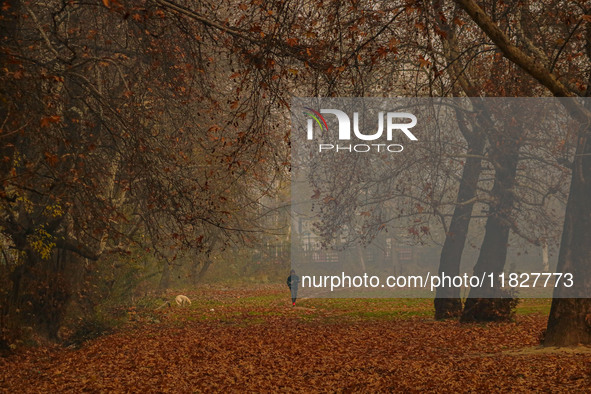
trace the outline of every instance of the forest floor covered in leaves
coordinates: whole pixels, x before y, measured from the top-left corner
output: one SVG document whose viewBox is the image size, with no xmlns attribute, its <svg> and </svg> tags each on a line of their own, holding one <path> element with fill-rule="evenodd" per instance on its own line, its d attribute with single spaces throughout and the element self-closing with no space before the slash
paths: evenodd
<svg viewBox="0 0 591 394">
<path fill-rule="evenodd" d="M 78 348 L 51 347 L 31 348 L 0 360 L 0 391 L 5 392 L 169 392 L 253 391 L 258 392 L 281 391 L 363 391 L 367 392 L 384 391 L 502 392 L 511 391 L 589 392 L 591 385 L 591 348 L 542 348 L 538 346 L 546 321 L 549 300 L 523 300 L 513 323 L 461 324 L 455 321 L 433 321 L 431 300 L 355 299 L 320 299 L 300 300 L 296 308 L 291 307 L 288 291 L 281 286 L 255 289 L 208 288 L 186 294 L 193 300 L 192 306 L 129 311 L 130 321 L 115 332 L 87 342 Z"/>
</svg>

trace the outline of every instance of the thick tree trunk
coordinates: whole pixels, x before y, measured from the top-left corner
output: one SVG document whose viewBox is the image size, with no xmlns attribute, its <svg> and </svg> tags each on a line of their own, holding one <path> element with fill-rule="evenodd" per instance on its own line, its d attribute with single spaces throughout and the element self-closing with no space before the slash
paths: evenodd
<svg viewBox="0 0 591 394">
<path fill-rule="evenodd" d="M 476 135 L 471 138 L 467 138 L 468 142 L 467 157 L 463 170 L 458 192 L 457 200 L 458 204 L 455 208 L 440 256 L 439 275 L 455 276 L 459 274 L 461 258 L 463 252 L 474 205 L 474 202 L 469 202 L 476 196 L 476 190 L 481 170 L 481 156 L 483 152 L 485 141 L 481 135 Z M 438 287 L 434 302 L 436 319 L 459 317 L 462 311 L 462 303 L 460 297 L 460 289 L 455 287 Z"/>
<path fill-rule="evenodd" d="M 511 135 L 515 130 L 510 129 L 501 131 L 507 138 L 502 137 L 496 141 L 491 141 L 491 145 L 495 146 L 491 157 L 495 166 L 495 179 L 491 194 L 493 201 L 490 206 L 490 211 L 485 227 L 485 235 L 482 243 L 478 260 L 474 268 L 474 275 L 480 277 L 493 273 L 496 278 L 498 273 L 502 272 L 505 266 L 510 229 L 510 218 L 514 200 L 513 192 L 519 155 L 519 146 L 516 142 L 518 135 Z M 472 321 L 482 321 L 503 320 L 509 317 L 511 311 L 510 300 L 502 300 L 500 290 L 496 287 L 471 288 L 468 298 L 465 303 L 461 321 L 465 322 Z"/>
<path fill-rule="evenodd" d="M 206 257 L 205 262 L 204 260 L 202 264 L 196 263 L 194 263 L 192 267 L 192 280 L 193 286 L 196 286 L 203 277 L 208 269 L 212 263 L 212 259 L 210 257 Z"/>
<path fill-rule="evenodd" d="M 455 276 L 459 274 L 462 256 L 474 206 L 474 202 L 468 202 L 476 196 L 476 189 L 481 171 L 482 155 L 484 150 L 485 140 L 482 130 L 490 127 L 491 122 L 486 110 L 477 99 L 470 99 L 474 107 L 480 111 L 480 117 L 470 132 L 467 126 L 463 124 L 463 116 L 456 110 L 458 125 L 468 144 L 467 157 L 458 191 L 457 202 L 444 243 L 440 256 L 439 275 Z M 459 61 L 461 54 L 457 43 L 455 27 L 448 24 L 442 17 L 438 22 L 439 26 L 446 34 L 441 36 L 445 56 L 448 64 L 447 71 L 451 78 L 458 81 L 464 93 L 472 97 L 479 97 L 479 92 L 468 77 Z M 438 287 L 434 303 L 436 319 L 459 317 L 462 312 L 462 304 L 460 296 L 460 289 L 452 287 Z M 442 5 L 439 1 L 433 3 L 437 13 L 443 14 Z"/>
<path fill-rule="evenodd" d="M 585 137 L 581 137 L 575 158 L 572 178 L 557 268 L 557 272 L 572 273 L 574 286 L 569 288 L 559 286 L 555 288 L 554 295 L 544 342 L 545 346 L 565 346 L 581 344 L 591 345 L 591 241 L 591 205 L 588 200 L 591 195 L 591 142 Z"/>
<path fill-rule="evenodd" d="M 546 346 L 572 346 L 580 344 L 588 345 L 591 344 L 591 298 L 554 298 L 552 304 L 545 337 L 543 343 Z"/>
<path fill-rule="evenodd" d="M 561 287 L 556 288 L 544 343 L 546 345 L 569 345 L 578 343 L 591 344 L 591 300 L 589 292 L 591 285 L 591 267 L 589 263 L 591 255 L 591 205 L 587 202 L 591 189 L 591 144 L 587 142 L 587 133 L 580 135 L 574 166 L 557 269 L 563 272 L 572 272 L 577 288 L 568 293 Z M 509 38 L 479 6 L 474 0 L 454 0 L 460 5 L 499 48 L 507 58 L 522 68 L 558 97 L 571 97 L 576 96 L 559 79 L 542 64 L 515 46 Z M 589 110 L 583 110 L 575 98 L 561 102 L 585 125 L 591 117 Z M 564 299 L 558 298 L 562 294 L 574 296 Z"/>
</svg>

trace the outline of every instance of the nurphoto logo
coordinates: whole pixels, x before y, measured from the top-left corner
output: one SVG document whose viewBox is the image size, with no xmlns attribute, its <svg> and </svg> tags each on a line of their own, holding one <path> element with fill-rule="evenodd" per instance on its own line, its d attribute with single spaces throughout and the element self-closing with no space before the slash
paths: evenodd
<svg viewBox="0 0 591 394">
<path fill-rule="evenodd" d="M 395 132 L 402 132 L 410 141 L 417 141 L 416 136 L 409 130 L 417 124 L 417 118 L 413 114 L 405 112 L 378 112 L 378 129 L 374 133 L 367 134 L 359 130 L 359 112 L 353 112 L 353 133 L 355 138 L 362 141 L 375 141 L 382 138 L 384 130 L 384 123 L 386 123 L 386 139 L 388 142 L 392 141 Z M 352 137 L 351 132 L 351 124 L 350 117 L 343 111 L 336 109 L 321 109 L 318 111 L 308 107 L 304 107 L 304 115 L 309 116 L 307 123 L 307 140 L 314 140 L 314 125 L 316 124 L 321 133 L 328 133 L 328 125 L 322 114 L 328 114 L 335 115 L 338 122 L 338 141 L 351 141 Z M 371 144 L 364 143 L 358 144 L 347 144 L 318 143 L 319 152 L 327 151 L 362 152 L 376 151 L 379 152 L 385 151 L 394 153 L 403 151 L 403 146 L 399 144 L 373 143 Z M 400 122 L 405 119 L 411 122 Z"/>
</svg>

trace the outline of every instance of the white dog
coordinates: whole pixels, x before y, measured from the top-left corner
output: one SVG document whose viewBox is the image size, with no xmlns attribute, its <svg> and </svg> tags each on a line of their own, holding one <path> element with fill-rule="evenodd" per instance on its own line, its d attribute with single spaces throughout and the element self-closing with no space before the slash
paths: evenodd
<svg viewBox="0 0 591 394">
<path fill-rule="evenodd" d="M 179 295 L 177 296 L 176 296 L 175 300 L 178 306 L 182 306 L 191 305 L 191 301 L 187 296 L 183 295 Z"/>
</svg>

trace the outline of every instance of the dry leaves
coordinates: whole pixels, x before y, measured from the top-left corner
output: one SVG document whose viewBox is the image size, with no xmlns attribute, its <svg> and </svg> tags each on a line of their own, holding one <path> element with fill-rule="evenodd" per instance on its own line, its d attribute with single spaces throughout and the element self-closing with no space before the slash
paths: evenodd
<svg viewBox="0 0 591 394">
<path fill-rule="evenodd" d="M 212 293 L 191 295 L 192 299 L 202 297 L 191 308 L 171 309 L 162 313 L 157 324 L 141 323 L 131 324 L 120 332 L 94 341 L 77 350 L 57 348 L 32 350 L 0 361 L 0 387 L 7 392 L 42 392 L 125 391 L 137 392 L 288 391 L 447 391 L 451 392 L 514 391 L 553 391 L 586 392 L 591 386 L 591 348 L 562 351 L 535 349 L 546 318 L 541 315 L 519 316 L 515 323 L 480 325 L 461 325 L 456 322 L 437 322 L 424 318 L 387 319 L 365 318 L 360 319 L 336 318 L 328 311 L 306 306 L 306 300 L 300 302 L 301 308 L 289 308 L 288 292 L 270 293 L 257 304 L 248 302 L 249 290 Z M 360 303 L 351 301 L 352 307 L 358 308 Z"/>
</svg>

